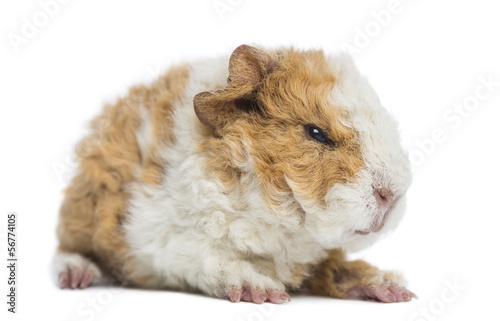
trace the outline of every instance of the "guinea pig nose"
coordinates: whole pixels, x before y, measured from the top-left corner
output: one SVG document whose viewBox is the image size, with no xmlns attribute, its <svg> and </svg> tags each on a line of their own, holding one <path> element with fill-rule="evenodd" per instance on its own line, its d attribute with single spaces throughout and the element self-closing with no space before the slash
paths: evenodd
<svg viewBox="0 0 500 321">
<path fill-rule="evenodd" d="M 383 208 L 387 208 L 389 205 L 393 197 L 393 193 L 388 189 L 386 188 L 382 188 L 378 189 L 374 189 L 374 195 L 377 202 L 378 207 Z"/>
</svg>

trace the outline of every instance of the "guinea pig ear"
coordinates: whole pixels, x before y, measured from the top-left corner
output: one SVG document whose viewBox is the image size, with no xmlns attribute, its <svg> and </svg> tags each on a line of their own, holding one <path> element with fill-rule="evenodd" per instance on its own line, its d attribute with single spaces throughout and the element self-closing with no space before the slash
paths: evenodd
<svg viewBox="0 0 500 321">
<path fill-rule="evenodd" d="M 241 45 L 233 51 L 229 61 L 229 75 L 225 89 L 213 92 L 203 92 L 196 95 L 193 102 L 196 114 L 202 124 L 215 129 L 223 127 L 224 125 L 249 112 L 252 108 L 257 92 L 264 77 L 273 71 L 279 65 L 268 54 L 261 50 L 247 45 Z"/>
</svg>

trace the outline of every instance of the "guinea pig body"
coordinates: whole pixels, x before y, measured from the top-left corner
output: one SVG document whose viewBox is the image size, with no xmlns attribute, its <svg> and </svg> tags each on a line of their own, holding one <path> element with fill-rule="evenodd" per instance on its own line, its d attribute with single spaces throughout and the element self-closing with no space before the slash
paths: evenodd
<svg viewBox="0 0 500 321">
<path fill-rule="evenodd" d="M 107 107 L 92 124 L 93 132 L 76 148 L 81 166 L 67 190 L 61 210 L 58 231 L 60 246 L 54 262 L 61 287 L 85 287 L 105 276 L 110 276 L 125 284 L 142 287 L 201 291 L 209 295 L 244 301 L 281 303 L 290 300 L 287 292 L 307 288 L 310 292 L 337 297 L 374 299 L 382 302 L 409 301 L 414 294 L 405 289 L 401 276 L 380 270 L 362 261 L 347 262 L 342 250 L 357 250 L 372 244 L 381 234 L 394 229 L 404 212 L 405 194 L 411 179 L 408 157 L 400 145 L 396 122 L 380 104 L 376 95 L 347 56 L 327 57 L 321 51 L 267 50 L 241 45 L 229 57 L 176 66 L 151 85 L 132 88 L 128 96 Z"/>
</svg>

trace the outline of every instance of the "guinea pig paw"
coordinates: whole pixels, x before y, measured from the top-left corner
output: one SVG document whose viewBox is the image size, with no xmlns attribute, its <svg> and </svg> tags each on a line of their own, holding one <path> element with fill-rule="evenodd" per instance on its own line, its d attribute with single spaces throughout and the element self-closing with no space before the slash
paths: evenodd
<svg viewBox="0 0 500 321">
<path fill-rule="evenodd" d="M 78 266 L 70 266 L 67 270 L 60 273 L 59 276 L 59 285 L 61 289 L 68 288 L 74 289 L 78 288 L 82 289 L 88 287 L 92 282 L 95 278 L 95 274 L 92 268 L 86 267 L 82 268 Z"/>
<path fill-rule="evenodd" d="M 412 292 L 402 287 L 391 285 L 389 286 L 356 286 L 348 290 L 347 294 L 349 298 L 358 299 L 370 300 L 383 303 L 406 302 L 411 301 L 412 298 L 417 298 L 417 296 Z"/>
<path fill-rule="evenodd" d="M 58 274 L 58 284 L 61 289 L 68 288 L 74 289 L 79 288 L 83 289 L 87 287 L 101 275 L 99 268 L 91 261 L 78 254 L 73 254 L 59 253 L 56 258 L 56 267 Z"/>
<path fill-rule="evenodd" d="M 269 289 L 265 290 L 249 287 L 244 287 L 240 289 L 234 289 L 230 291 L 229 296 L 230 301 L 235 302 L 245 301 L 246 302 L 252 302 L 257 304 L 261 304 L 267 301 L 272 303 L 279 304 L 285 303 L 290 301 L 290 295 L 287 293 L 279 290 L 273 289 Z"/>
</svg>

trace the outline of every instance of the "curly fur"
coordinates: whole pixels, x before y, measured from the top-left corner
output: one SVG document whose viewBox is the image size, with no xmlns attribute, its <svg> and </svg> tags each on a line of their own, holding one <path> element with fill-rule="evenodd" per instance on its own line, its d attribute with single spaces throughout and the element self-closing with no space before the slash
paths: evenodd
<svg viewBox="0 0 500 321">
<path fill-rule="evenodd" d="M 232 289 L 244 286 L 282 290 L 306 286 L 316 293 L 346 298 L 349 289 L 356 285 L 370 285 L 384 276 L 397 283 L 396 278 L 364 263 L 347 263 L 340 249 L 357 250 L 370 245 L 382 234 L 396 227 L 404 211 L 404 196 L 411 179 L 407 155 L 401 147 L 396 122 L 382 106 L 366 80 L 360 76 L 350 58 L 345 55 L 330 57 L 319 51 L 300 51 L 292 49 L 266 50 L 241 45 L 234 51 L 228 63 L 226 58 L 203 61 L 174 68 L 150 87 L 142 86 L 132 89 L 129 96 L 106 108 L 93 124 L 94 132 L 81 143 L 87 150 L 79 153 L 81 165 L 67 192 L 60 216 L 59 236 L 61 252 L 78 253 L 99 263 L 104 272 L 119 275 L 137 286 L 201 290 L 210 295 L 226 295 Z M 389 215 L 380 215 L 373 189 L 389 189 L 397 201 Z M 305 137 L 304 128 L 309 123 L 322 128 L 335 144 L 327 146 Z M 103 120 L 108 124 L 103 130 L 99 125 Z"/>
</svg>

